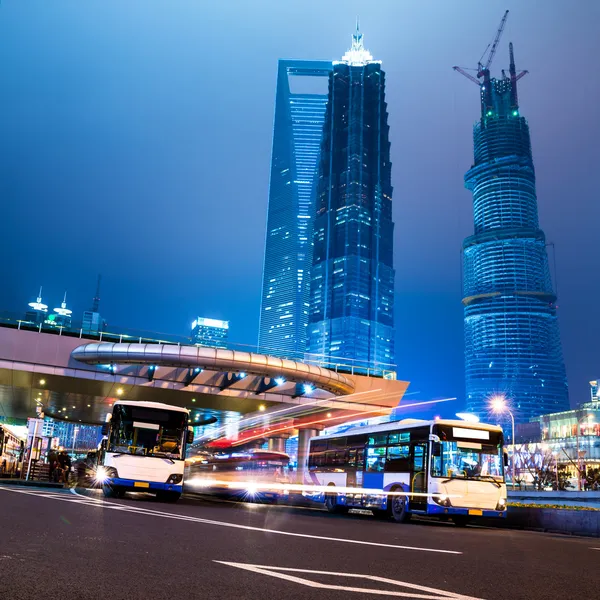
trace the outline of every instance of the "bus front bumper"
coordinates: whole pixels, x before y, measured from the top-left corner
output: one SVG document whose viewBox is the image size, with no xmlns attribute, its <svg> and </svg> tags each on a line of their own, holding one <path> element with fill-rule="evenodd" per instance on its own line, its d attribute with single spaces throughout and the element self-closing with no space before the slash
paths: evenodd
<svg viewBox="0 0 600 600">
<path fill-rule="evenodd" d="M 148 482 L 117 478 L 108 478 L 102 485 L 123 489 L 128 491 L 151 492 L 166 491 L 178 493 L 182 493 L 183 489 L 183 484 L 172 484 L 157 482 Z"/>
<path fill-rule="evenodd" d="M 427 515 L 440 515 L 438 516 L 447 515 L 461 515 L 471 517 L 494 518 L 506 518 L 507 511 L 505 510 L 480 509 L 457 507 L 448 507 L 429 504 L 427 508 Z"/>
</svg>

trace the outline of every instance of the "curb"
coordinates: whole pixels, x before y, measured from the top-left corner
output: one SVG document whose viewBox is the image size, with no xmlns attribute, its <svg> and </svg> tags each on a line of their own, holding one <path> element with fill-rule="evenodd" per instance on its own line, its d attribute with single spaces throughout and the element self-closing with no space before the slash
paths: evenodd
<svg viewBox="0 0 600 600">
<path fill-rule="evenodd" d="M 40 481 L 28 481 L 20 479 L 14 479 L 7 478 L 3 479 L 0 479 L 0 486 L 10 486 L 31 487 L 54 488 L 63 489 L 64 485 L 61 483 L 48 482 Z"/>
</svg>

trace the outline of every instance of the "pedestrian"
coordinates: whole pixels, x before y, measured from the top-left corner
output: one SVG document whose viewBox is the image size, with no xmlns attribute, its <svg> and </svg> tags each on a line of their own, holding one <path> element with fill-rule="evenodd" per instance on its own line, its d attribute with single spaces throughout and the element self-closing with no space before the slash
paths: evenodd
<svg viewBox="0 0 600 600">
<path fill-rule="evenodd" d="M 53 448 L 49 450 L 47 458 L 49 466 L 49 474 L 48 478 L 49 482 L 54 482 L 54 477 L 55 471 L 57 464 L 57 454 Z"/>
<path fill-rule="evenodd" d="M 71 467 L 71 461 L 70 457 L 66 451 L 64 451 L 59 454 L 58 458 L 58 462 L 62 473 L 63 482 L 68 484 L 69 479 L 69 475 Z"/>
</svg>

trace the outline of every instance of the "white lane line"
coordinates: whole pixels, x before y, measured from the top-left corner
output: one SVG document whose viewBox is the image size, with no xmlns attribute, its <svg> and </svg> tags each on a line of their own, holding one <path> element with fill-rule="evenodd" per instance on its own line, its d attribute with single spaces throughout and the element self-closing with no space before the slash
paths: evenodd
<svg viewBox="0 0 600 600">
<path fill-rule="evenodd" d="M 218 526 L 295 537 L 360 545 L 380 547 L 403 550 L 409 550 L 458 555 L 464 554 L 459 551 L 441 549 L 390 544 L 375 542 L 298 533 L 238 524 L 200 518 L 128 505 L 119 504 L 93 499 L 75 493 L 79 498 L 74 500 L 71 495 L 46 497 L 51 499 L 79 503 L 85 505 L 146 515 Z M 8 491 L 42 497 L 38 494 L 30 491 L 9 489 Z"/>
<path fill-rule="evenodd" d="M 315 570 L 248 564 L 214 560 L 214 562 L 289 581 L 314 588 L 362 593 L 427 600 L 482 600 L 482 599 L 402 581 L 366 574 L 344 573 Z M 287 575 L 283 572 L 310 574 L 344 577 L 377 582 L 402 587 L 419 592 L 426 592 L 426 594 L 411 592 L 404 592 L 371 588 L 363 588 L 323 583 L 316 581 L 291 575 Z"/>
</svg>

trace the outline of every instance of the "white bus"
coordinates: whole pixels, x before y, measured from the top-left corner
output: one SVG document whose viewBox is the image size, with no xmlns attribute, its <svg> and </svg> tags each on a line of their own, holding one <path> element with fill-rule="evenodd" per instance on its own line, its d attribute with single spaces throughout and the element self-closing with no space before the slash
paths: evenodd
<svg viewBox="0 0 600 600">
<path fill-rule="evenodd" d="M 376 514 L 389 517 L 398 522 L 405 522 L 412 514 L 429 515 L 453 519 L 457 525 L 465 525 L 475 517 L 505 517 L 507 495 L 504 473 L 507 457 L 503 450 L 503 436 L 501 427 L 464 421 L 446 420 L 431 421 L 407 419 L 375 426 L 351 429 L 342 434 L 313 437 L 310 441 L 308 464 L 304 474 L 304 484 L 331 487 L 331 492 L 308 493 L 315 500 L 324 502 L 329 512 L 343 512 L 353 507 L 370 509 Z"/>
<path fill-rule="evenodd" d="M 22 426 L 12 426 L 4 424 L 0 424 L 0 477 L 16 477 L 21 474 L 25 448 L 25 444 L 27 437 L 27 428 Z"/>
<path fill-rule="evenodd" d="M 193 442 L 193 429 L 188 425 L 189 413 L 187 409 L 154 402 L 118 401 L 114 403 L 112 413 L 103 427 L 104 438 L 100 448 L 96 475 L 97 482 L 102 485 L 104 495 L 108 497 L 123 497 L 127 491 L 148 492 L 156 494 L 159 499 L 166 501 L 176 501 L 182 494 L 186 446 Z"/>
</svg>

